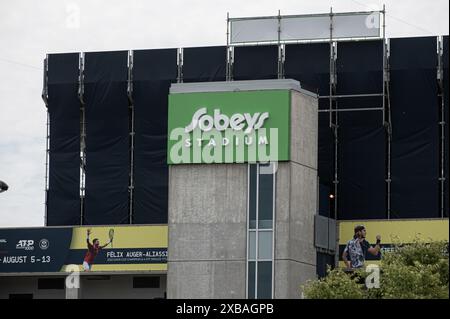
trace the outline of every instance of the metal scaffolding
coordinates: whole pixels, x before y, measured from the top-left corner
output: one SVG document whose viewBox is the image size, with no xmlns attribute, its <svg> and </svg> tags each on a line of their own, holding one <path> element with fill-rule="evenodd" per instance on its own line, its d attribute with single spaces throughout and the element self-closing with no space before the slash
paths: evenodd
<svg viewBox="0 0 450 319">
<path fill-rule="evenodd" d="M 129 107 L 129 111 L 130 149 L 130 155 L 129 153 L 130 161 L 129 186 L 129 223 L 133 225 L 134 205 L 134 157 L 135 135 L 135 115 L 134 111 L 133 88 L 133 58 L 134 56 L 133 51 L 129 51 L 128 56 L 128 60 L 127 64 L 128 68 L 127 85 L 127 94 Z"/>
<path fill-rule="evenodd" d="M 385 179 L 387 196 L 386 215 L 389 220 L 391 213 L 391 150 L 392 134 L 389 81 L 389 43 L 386 39 L 386 11 L 384 5 L 382 11 L 345 13 L 334 13 L 332 7 L 328 14 L 292 16 L 281 16 L 280 11 L 277 16 L 246 18 L 230 18 L 227 13 L 227 81 L 231 81 L 233 77 L 233 57 L 234 47 L 264 44 L 273 44 L 278 46 L 278 70 L 277 75 L 279 79 L 284 78 L 285 46 L 288 43 L 301 43 L 328 42 L 330 50 L 329 59 L 329 95 L 318 96 L 320 100 L 328 99 L 328 109 L 319 110 L 320 113 L 329 113 L 329 126 L 334 138 L 333 143 L 333 193 L 334 197 L 333 217 L 338 219 L 339 183 L 339 112 L 359 112 L 363 111 L 382 112 L 381 124 L 385 127 L 387 139 L 386 166 L 387 173 Z M 337 66 L 339 42 L 345 40 L 353 40 L 366 41 L 374 38 L 383 40 L 383 91 L 379 93 L 337 95 L 337 85 L 338 81 Z M 297 39 L 286 40 L 282 33 L 282 20 L 296 19 L 301 18 L 312 19 L 329 17 L 329 35 L 328 39 L 321 37 L 314 39 Z M 353 15 L 381 14 L 380 34 L 365 37 L 357 36 L 343 36 L 335 32 L 336 19 Z M 244 22 L 248 20 L 257 21 L 277 20 L 277 35 L 271 40 L 258 40 L 256 35 L 255 40 L 238 42 L 232 40 L 232 31 L 231 27 L 233 22 Z M 370 97 L 379 97 L 383 99 L 382 105 L 371 107 L 339 108 L 339 99 L 360 98 L 368 98 Z"/>
<path fill-rule="evenodd" d="M 178 48 L 177 51 L 177 83 L 183 83 L 183 48 Z"/>
<path fill-rule="evenodd" d="M 439 181 L 440 199 L 439 201 L 440 217 L 443 218 L 445 217 L 445 184 L 446 180 L 445 175 L 445 153 L 447 145 L 445 138 L 445 129 L 447 125 L 445 115 L 445 95 L 444 72 L 444 49 L 443 51 L 444 42 L 443 37 L 438 37 L 438 62 L 437 71 L 438 93 L 439 122 L 440 132 L 440 152 L 439 175 Z"/>
<path fill-rule="evenodd" d="M 386 134 L 386 176 L 385 180 L 386 184 L 386 190 L 387 196 L 386 201 L 387 219 L 390 219 L 392 214 L 391 205 L 391 186 L 392 181 L 391 176 L 391 172 L 392 136 L 392 118 L 390 98 L 390 66 L 389 59 L 390 53 L 389 44 L 389 40 L 384 38 L 383 41 L 383 106 L 383 121 Z"/>
<path fill-rule="evenodd" d="M 49 157 L 50 149 L 49 151 L 50 135 L 50 117 L 48 107 L 48 61 L 49 57 L 47 53 L 47 55 L 43 62 L 43 90 L 41 96 L 43 100 L 46 107 L 46 148 L 45 171 L 45 197 L 44 220 L 44 225 L 47 226 L 48 202 L 49 180 Z"/>
<path fill-rule="evenodd" d="M 80 104 L 80 225 L 84 225 L 84 203 L 85 197 L 86 159 L 86 112 L 84 98 L 84 80 L 85 58 L 84 53 L 79 53 L 79 65 L 78 88 L 78 97 Z"/>
</svg>

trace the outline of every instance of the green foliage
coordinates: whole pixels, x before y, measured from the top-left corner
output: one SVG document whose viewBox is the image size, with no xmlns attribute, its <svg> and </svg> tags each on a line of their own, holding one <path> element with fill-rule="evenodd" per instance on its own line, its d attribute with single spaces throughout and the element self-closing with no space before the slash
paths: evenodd
<svg viewBox="0 0 450 319">
<path fill-rule="evenodd" d="M 334 299 L 338 298 L 355 299 L 365 298 L 370 299 L 449 299 L 449 273 L 448 242 L 438 242 L 424 243 L 417 240 L 411 244 L 405 245 L 397 244 L 393 250 L 384 254 L 380 266 L 380 288 L 367 289 L 364 284 L 367 274 L 363 271 L 359 271 L 351 276 L 340 269 L 328 270 L 328 276 L 320 280 L 310 281 L 302 288 L 306 298 L 315 299 Z"/>
<path fill-rule="evenodd" d="M 309 281 L 307 283 L 303 288 L 305 296 L 310 299 L 364 299 L 364 293 L 362 288 L 362 284 L 358 283 L 360 277 L 356 276 L 351 276 L 340 269 L 336 269 L 332 270 L 328 269 L 328 273 L 326 277 L 319 280 Z"/>
</svg>

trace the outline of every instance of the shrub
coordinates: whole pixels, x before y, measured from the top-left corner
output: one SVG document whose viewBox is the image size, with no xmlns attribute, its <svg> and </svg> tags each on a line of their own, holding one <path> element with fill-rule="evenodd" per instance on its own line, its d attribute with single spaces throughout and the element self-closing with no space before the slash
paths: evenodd
<svg viewBox="0 0 450 319">
<path fill-rule="evenodd" d="M 405 245 L 397 244 L 393 250 L 383 255 L 380 266 L 380 289 L 367 289 L 364 284 L 367 274 L 361 270 L 350 275 L 341 269 L 328 270 L 326 278 L 307 282 L 302 288 L 306 298 L 315 299 L 334 299 L 338 298 L 353 299 L 359 299 L 363 298 L 374 299 L 449 299 L 449 273 L 448 242 L 437 242 L 425 243 L 416 239 L 412 244 Z"/>
</svg>

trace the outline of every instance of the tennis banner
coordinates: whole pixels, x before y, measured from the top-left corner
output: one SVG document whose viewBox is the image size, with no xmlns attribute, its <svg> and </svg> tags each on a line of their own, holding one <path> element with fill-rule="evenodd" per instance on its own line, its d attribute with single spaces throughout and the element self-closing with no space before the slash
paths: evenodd
<svg viewBox="0 0 450 319">
<path fill-rule="evenodd" d="M 168 226 L 106 226 L 92 227 L 61 227 L 6 229 L 0 229 L 0 273 L 63 272 L 77 268 L 81 271 L 103 272 L 108 271 L 167 271 Z"/>
<path fill-rule="evenodd" d="M 344 266 L 342 259 L 342 254 L 348 241 L 353 238 L 355 225 L 363 225 L 366 230 L 366 239 L 371 245 L 375 244 L 377 235 L 381 235 L 381 253 L 378 257 L 367 253 L 366 260 L 377 265 L 381 257 L 381 254 L 385 253 L 393 249 L 395 245 L 411 243 L 415 241 L 427 242 L 434 241 L 449 241 L 449 219 L 421 219 L 419 220 L 365 220 L 339 221 L 339 255 L 340 265 Z"/>
</svg>

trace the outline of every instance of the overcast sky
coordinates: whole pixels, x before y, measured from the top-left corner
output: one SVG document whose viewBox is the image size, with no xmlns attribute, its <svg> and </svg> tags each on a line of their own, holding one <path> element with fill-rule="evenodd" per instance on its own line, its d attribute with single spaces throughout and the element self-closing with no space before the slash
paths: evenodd
<svg viewBox="0 0 450 319">
<path fill-rule="evenodd" d="M 46 53 L 91 51 L 220 45 L 226 44 L 226 15 L 228 11 L 231 17 L 276 15 L 280 9 L 282 14 L 327 13 L 332 6 L 335 12 L 358 11 L 382 8 L 382 4 L 386 3 L 387 15 L 387 37 L 443 35 L 449 34 L 449 0 L 390 0 L 380 1 L 348 0 L 269 0 L 231 0 L 225 1 L 203 0 L 166 0 L 162 1 L 140 0 L 87 0 L 83 1 L 67 0 L 0 0 L 0 179 L 9 184 L 10 190 L 0 194 L 0 227 L 23 227 L 44 225 L 44 196 L 46 116 L 46 110 L 40 97 L 42 88 L 42 61 Z"/>
</svg>

